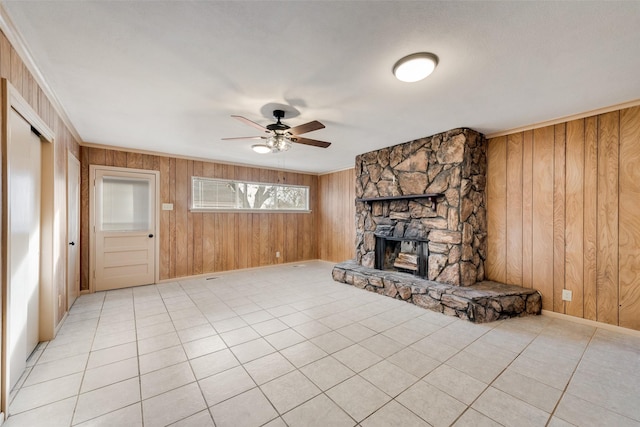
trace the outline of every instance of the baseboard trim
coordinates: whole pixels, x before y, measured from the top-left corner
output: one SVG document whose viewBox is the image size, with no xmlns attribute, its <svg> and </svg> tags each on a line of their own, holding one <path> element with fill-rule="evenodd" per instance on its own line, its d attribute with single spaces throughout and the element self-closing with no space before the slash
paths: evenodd
<svg viewBox="0 0 640 427">
<path fill-rule="evenodd" d="M 558 313 L 546 310 L 542 310 L 542 315 L 554 318 L 562 319 L 581 324 L 598 328 L 620 333 L 637 337 L 640 337 L 640 331 L 600 322 L 568 315 L 566 314 Z"/>
<path fill-rule="evenodd" d="M 307 260 L 285 263 L 275 264 L 239 269 L 211 272 L 195 275 L 183 276 L 167 279 L 163 279 L 156 282 L 156 284 L 170 283 L 182 280 L 188 280 L 212 277 L 221 275 L 225 275 L 239 272 L 243 272 L 268 268 L 299 265 L 304 264 L 310 262 L 322 262 L 332 264 L 336 264 L 329 261 L 318 259 L 311 259 Z"/>
</svg>

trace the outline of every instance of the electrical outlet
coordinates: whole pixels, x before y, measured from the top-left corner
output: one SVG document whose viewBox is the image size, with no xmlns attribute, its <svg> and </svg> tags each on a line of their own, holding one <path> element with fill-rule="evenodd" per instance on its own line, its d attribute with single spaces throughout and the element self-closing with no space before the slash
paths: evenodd
<svg viewBox="0 0 640 427">
<path fill-rule="evenodd" d="M 565 301 L 571 301 L 572 299 L 572 292 L 571 290 L 563 289 L 562 292 L 562 300 Z"/>
<path fill-rule="evenodd" d="M 276 258 L 279 258 L 280 257 L 280 253 L 278 250 L 276 253 Z"/>
<path fill-rule="evenodd" d="M 163 203 L 162 206 L 162 210 L 167 211 L 172 211 L 173 209 L 173 204 L 171 203 Z"/>
</svg>

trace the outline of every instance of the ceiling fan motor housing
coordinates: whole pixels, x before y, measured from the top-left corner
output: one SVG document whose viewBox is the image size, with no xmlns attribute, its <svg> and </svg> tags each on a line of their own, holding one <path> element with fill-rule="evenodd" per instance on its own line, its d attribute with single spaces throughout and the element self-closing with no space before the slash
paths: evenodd
<svg viewBox="0 0 640 427">
<path fill-rule="evenodd" d="M 285 112 L 282 110 L 274 110 L 273 113 L 274 116 L 277 120 L 277 122 L 273 124 L 267 125 L 266 128 L 271 131 L 285 131 L 289 129 L 291 127 L 285 124 L 281 123 L 281 119 L 285 117 Z"/>
</svg>

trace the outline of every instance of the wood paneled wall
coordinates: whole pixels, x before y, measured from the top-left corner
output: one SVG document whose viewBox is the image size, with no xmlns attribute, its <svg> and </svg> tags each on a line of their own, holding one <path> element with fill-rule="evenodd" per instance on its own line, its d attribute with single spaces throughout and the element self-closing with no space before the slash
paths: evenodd
<svg viewBox="0 0 640 427">
<path fill-rule="evenodd" d="M 640 329 L 640 106 L 599 115 L 491 139 L 488 144 L 488 230 L 486 270 L 488 279 L 539 289 L 543 296 L 543 309 L 634 329 Z M 562 301 L 562 289 L 572 290 L 572 302 Z"/>
<path fill-rule="evenodd" d="M 81 153 L 82 180 L 81 235 L 81 275 L 82 289 L 88 289 L 89 283 L 89 220 L 89 165 L 103 165 L 160 171 L 160 203 L 174 203 L 173 211 L 160 211 L 160 246 L 159 267 L 161 280 L 214 272 L 317 259 L 318 176 L 314 175 L 191 160 L 82 146 Z M 311 213 L 211 213 L 193 212 L 189 211 L 191 182 L 192 175 L 198 176 L 259 182 L 277 182 L 295 185 L 306 185 L 310 187 L 310 201 Z M 280 257 L 276 258 L 276 252 L 280 252 Z"/>
<path fill-rule="evenodd" d="M 79 144 L 67 127 L 14 48 L 4 34 L 0 31 L 0 77 L 7 79 L 17 90 L 55 134 L 53 146 L 54 154 L 54 209 L 56 213 L 54 227 L 55 232 L 54 241 L 54 276 L 52 281 L 58 289 L 54 290 L 66 300 L 66 261 L 67 239 L 66 232 L 67 228 L 66 215 L 67 208 L 66 195 L 67 151 L 79 158 Z M 55 311 L 56 323 L 61 321 L 66 311 L 64 307 L 57 307 Z"/>
<path fill-rule="evenodd" d="M 339 262 L 355 258 L 355 168 L 319 176 L 319 191 L 318 252 L 320 259 L 335 262 Z"/>
</svg>

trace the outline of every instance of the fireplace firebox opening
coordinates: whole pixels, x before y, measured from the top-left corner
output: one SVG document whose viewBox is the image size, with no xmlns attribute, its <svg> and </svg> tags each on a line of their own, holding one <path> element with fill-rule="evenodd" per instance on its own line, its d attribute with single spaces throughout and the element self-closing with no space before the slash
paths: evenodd
<svg viewBox="0 0 640 427">
<path fill-rule="evenodd" d="M 427 271 L 428 249 L 427 241 L 423 240 L 401 238 L 388 236 L 376 235 L 375 260 L 375 268 L 380 270 L 397 271 L 410 273 L 423 278 L 427 277 Z"/>
</svg>

